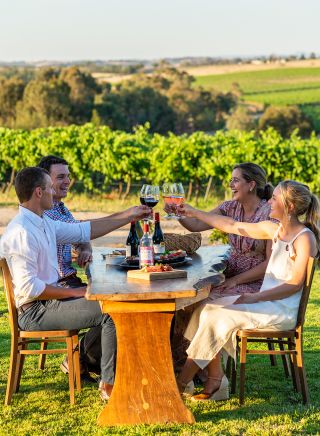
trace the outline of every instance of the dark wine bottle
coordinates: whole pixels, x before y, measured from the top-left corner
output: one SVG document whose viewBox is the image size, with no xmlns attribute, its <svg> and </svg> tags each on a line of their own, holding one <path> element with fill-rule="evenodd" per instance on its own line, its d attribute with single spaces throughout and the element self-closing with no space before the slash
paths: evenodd
<svg viewBox="0 0 320 436">
<path fill-rule="evenodd" d="M 136 230 L 135 222 L 133 221 L 132 220 L 130 229 L 126 243 L 126 257 L 135 256 L 139 255 L 138 254 L 139 248 L 139 239 Z"/>
<path fill-rule="evenodd" d="M 153 237 L 153 241 L 154 253 L 157 254 L 163 254 L 165 251 L 165 246 L 163 233 L 161 229 L 160 222 L 160 217 L 159 212 L 155 212 L 155 227 Z"/>
</svg>

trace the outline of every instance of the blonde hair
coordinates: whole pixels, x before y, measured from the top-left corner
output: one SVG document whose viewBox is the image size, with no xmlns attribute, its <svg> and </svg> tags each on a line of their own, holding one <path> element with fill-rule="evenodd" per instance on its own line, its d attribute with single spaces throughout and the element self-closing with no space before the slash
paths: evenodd
<svg viewBox="0 0 320 436">
<path fill-rule="evenodd" d="M 287 214 L 291 203 L 294 207 L 292 212 L 298 217 L 305 215 L 305 219 L 302 223 L 312 231 L 316 238 L 318 246 L 319 248 L 320 240 L 320 230 L 318 226 L 320 211 L 320 205 L 318 197 L 312 193 L 307 185 L 291 180 L 286 180 L 279 183 L 281 197 Z"/>
</svg>

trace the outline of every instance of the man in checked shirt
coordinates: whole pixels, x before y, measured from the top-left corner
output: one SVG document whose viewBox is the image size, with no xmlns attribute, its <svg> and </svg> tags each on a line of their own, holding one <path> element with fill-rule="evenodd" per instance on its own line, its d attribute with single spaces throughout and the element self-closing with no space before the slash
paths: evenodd
<svg viewBox="0 0 320 436">
<path fill-rule="evenodd" d="M 53 197 L 54 205 L 52 209 L 45 211 L 45 214 L 55 221 L 61 221 L 71 223 L 80 221 L 75 219 L 62 200 L 67 196 L 70 185 L 70 174 L 67 161 L 59 157 L 51 155 L 42 158 L 37 167 L 45 169 L 49 172 L 55 193 Z M 72 265 L 72 244 L 58 244 L 57 249 L 58 263 L 60 278 L 59 282 L 62 286 L 75 288 L 86 284 L 77 276 L 77 271 Z M 74 246 L 77 252 L 77 262 L 80 267 L 84 267 L 86 263 L 92 260 L 92 248 L 90 243 L 82 243 Z"/>
<path fill-rule="evenodd" d="M 57 156 L 49 155 L 41 159 L 38 166 L 48 171 L 52 180 L 53 186 L 55 193 L 53 197 L 53 208 L 44 212 L 47 216 L 56 221 L 61 221 L 69 223 L 78 222 L 73 216 L 62 200 L 66 198 L 70 185 L 70 174 L 67 161 Z M 80 267 L 84 267 L 86 263 L 92 261 L 92 248 L 90 242 L 75 245 L 67 244 L 57 244 L 57 252 L 59 273 L 60 277 L 59 282 L 60 286 L 74 288 L 87 285 L 77 275 L 77 271 L 72 264 L 72 248 L 74 247 L 77 253 L 77 262 Z M 91 377 L 88 371 L 88 364 L 94 365 L 91 369 L 98 371 L 101 354 L 101 326 L 96 327 L 92 327 L 80 341 L 80 351 L 81 377 L 83 381 L 95 381 Z M 61 370 L 68 374 L 68 364 L 66 358 L 61 365 Z"/>
</svg>

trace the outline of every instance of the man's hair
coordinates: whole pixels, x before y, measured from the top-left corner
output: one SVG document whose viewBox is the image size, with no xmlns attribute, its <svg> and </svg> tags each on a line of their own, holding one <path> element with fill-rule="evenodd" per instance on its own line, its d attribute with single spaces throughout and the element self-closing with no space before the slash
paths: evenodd
<svg viewBox="0 0 320 436">
<path fill-rule="evenodd" d="M 68 165 L 67 161 L 64 159 L 57 156 L 52 155 L 48 155 L 48 156 L 43 157 L 38 164 L 37 167 L 42 168 L 46 170 L 50 173 L 51 166 L 57 164 L 59 164 Z"/>
<path fill-rule="evenodd" d="M 48 171 L 42 168 L 36 167 L 27 167 L 19 171 L 15 179 L 15 190 L 18 197 L 20 203 L 26 202 L 31 198 L 35 188 L 40 187 L 45 190 L 46 184 L 46 175 L 49 175 Z"/>
</svg>

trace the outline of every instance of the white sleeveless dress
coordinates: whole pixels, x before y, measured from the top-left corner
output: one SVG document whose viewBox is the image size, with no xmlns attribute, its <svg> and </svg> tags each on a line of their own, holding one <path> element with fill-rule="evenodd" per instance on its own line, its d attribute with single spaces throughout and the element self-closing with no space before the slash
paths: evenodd
<svg viewBox="0 0 320 436">
<path fill-rule="evenodd" d="M 301 290 L 284 299 L 271 301 L 264 301 L 251 304 L 245 304 L 233 305 L 240 296 L 226 296 L 200 306 L 195 310 L 186 329 L 185 336 L 191 343 L 187 350 L 188 357 L 192 358 L 201 369 L 205 368 L 222 348 L 231 356 L 235 358 L 236 344 L 236 330 L 241 329 L 264 329 L 287 330 L 295 327 L 301 295 Z M 293 242 L 303 233 L 311 230 L 304 228 L 289 242 L 281 241 L 278 236 L 279 228 L 273 238 L 272 251 L 260 292 L 271 289 L 284 283 L 292 278 L 294 267 L 294 251 Z"/>
</svg>

